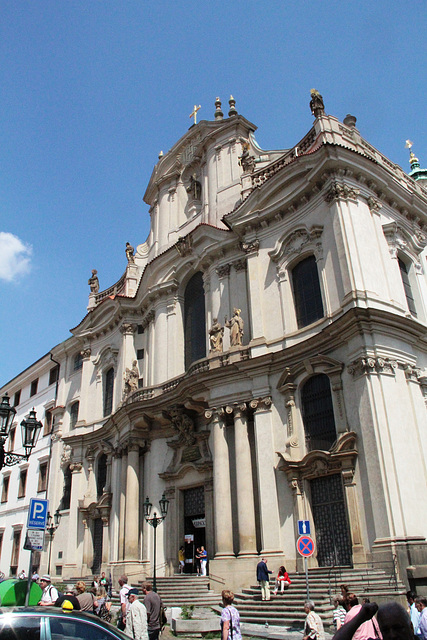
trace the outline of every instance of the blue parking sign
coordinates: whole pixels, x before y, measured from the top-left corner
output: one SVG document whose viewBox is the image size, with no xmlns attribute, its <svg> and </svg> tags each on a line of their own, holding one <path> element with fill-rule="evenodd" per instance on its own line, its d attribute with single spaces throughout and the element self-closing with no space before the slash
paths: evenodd
<svg viewBox="0 0 427 640">
<path fill-rule="evenodd" d="M 300 536 L 304 535 L 308 535 L 309 536 L 311 532 L 310 529 L 310 521 L 308 520 L 298 520 L 298 532 Z"/>
<path fill-rule="evenodd" d="M 45 530 L 46 526 L 48 510 L 48 500 L 42 499 L 36 499 L 32 498 L 30 502 L 28 514 L 27 528 L 32 529 Z"/>
</svg>

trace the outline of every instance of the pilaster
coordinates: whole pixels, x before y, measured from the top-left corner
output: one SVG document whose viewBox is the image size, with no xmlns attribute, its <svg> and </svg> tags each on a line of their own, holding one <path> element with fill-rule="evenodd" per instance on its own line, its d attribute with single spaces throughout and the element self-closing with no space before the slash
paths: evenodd
<svg viewBox="0 0 427 640">
<path fill-rule="evenodd" d="M 243 404 L 234 409 L 235 443 L 235 458 L 237 492 L 238 498 L 237 502 L 238 518 L 239 556 L 255 555 L 257 553 L 256 546 L 256 534 L 254 500 L 251 456 L 247 425 L 246 404 Z"/>
</svg>

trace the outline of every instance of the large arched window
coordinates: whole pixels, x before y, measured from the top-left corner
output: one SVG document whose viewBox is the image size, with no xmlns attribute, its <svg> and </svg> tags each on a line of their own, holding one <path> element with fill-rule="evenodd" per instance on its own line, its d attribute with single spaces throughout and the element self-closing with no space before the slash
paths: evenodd
<svg viewBox="0 0 427 640">
<path fill-rule="evenodd" d="M 409 274 L 409 269 L 405 262 L 398 257 L 398 262 L 404 289 L 409 311 L 412 315 L 416 317 L 417 315 L 414 298 L 411 286 Z"/>
<path fill-rule="evenodd" d="M 315 257 L 312 255 L 299 262 L 292 270 L 292 283 L 296 315 L 298 328 L 301 328 L 312 323 L 324 316 L 323 306 L 317 267 Z"/>
<path fill-rule="evenodd" d="M 104 395 L 103 412 L 104 416 L 108 416 L 112 413 L 113 403 L 114 379 L 114 368 L 110 368 L 105 374 L 104 385 Z"/>
<path fill-rule="evenodd" d="M 102 495 L 106 484 L 107 476 L 107 458 L 106 454 L 101 454 L 99 457 L 97 467 L 97 495 L 99 499 Z"/>
<path fill-rule="evenodd" d="M 185 290 L 184 299 L 184 326 L 185 348 L 185 367 L 187 370 L 193 361 L 206 357 L 206 333 L 205 310 L 205 300 L 202 274 L 198 272 L 190 279 Z"/>
<path fill-rule="evenodd" d="M 301 393 L 301 398 L 302 414 L 306 438 L 307 450 L 329 450 L 331 446 L 337 438 L 333 407 L 329 377 L 324 374 L 319 374 L 309 378 L 303 386 Z"/>
</svg>

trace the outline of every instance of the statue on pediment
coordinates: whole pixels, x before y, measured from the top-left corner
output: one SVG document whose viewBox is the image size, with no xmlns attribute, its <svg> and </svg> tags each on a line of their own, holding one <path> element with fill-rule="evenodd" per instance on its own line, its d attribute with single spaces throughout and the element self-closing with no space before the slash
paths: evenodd
<svg viewBox="0 0 427 640">
<path fill-rule="evenodd" d="M 240 315 L 241 311 L 240 309 L 234 308 L 233 312 L 233 316 L 228 322 L 225 316 L 225 325 L 230 331 L 230 346 L 241 346 L 243 343 L 243 334 L 244 322 Z"/>
<path fill-rule="evenodd" d="M 137 360 L 134 360 L 132 364 L 132 369 L 126 368 L 124 379 L 124 388 L 123 397 L 126 398 L 131 394 L 138 389 L 139 377 L 139 373 Z"/>
<path fill-rule="evenodd" d="M 128 263 L 133 263 L 135 262 L 134 257 L 134 247 L 128 242 L 126 242 L 126 246 L 125 250 Z"/>
<path fill-rule="evenodd" d="M 196 179 L 196 174 L 194 173 L 190 178 L 190 183 L 186 190 L 192 200 L 201 200 L 202 187 L 200 182 Z"/>
<path fill-rule="evenodd" d="M 254 171 L 255 167 L 255 157 L 249 154 L 249 142 L 242 142 L 242 154 L 239 158 L 239 163 L 242 168 L 244 173 L 250 172 L 250 173 Z"/>
<path fill-rule="evenodd" d="M 219 323 L 217 318 L 214 317 L 212 326 L 209 330 L 210 350 L 212 352 L 223 352 L 223 341 L 224 327 Z"/>
<path fill-rule="evenodd" d="M 97 270 L 93 268 L 92 272 L 92 276 L 89 278 L 88 283 L 89 287 L 90 285 L 90 293 L 93 294 L 97 294 L 99 291 L 99 281 L 97 275 Z"/>
<path fill-rule="evenodd" d="M 311 89 L 311 96 L 310 107 L 311 111 L 315 118 L 325 115 L 325 109 L 324 105 L 323 98 L 319 92 L 315 89 Z"/>
</svg>

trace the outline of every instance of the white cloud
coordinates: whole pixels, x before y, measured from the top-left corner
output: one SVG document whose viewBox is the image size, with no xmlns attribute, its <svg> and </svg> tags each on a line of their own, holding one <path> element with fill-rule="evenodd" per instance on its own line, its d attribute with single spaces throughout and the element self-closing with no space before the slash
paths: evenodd
<svg viewBox="0 0 427 640">
<path fill-rule="evenodd" d="M 11 282 L 30 271 L 31 265 L 32 248 L 31 245 L 24 243 L 16 236 L 7 232 L 0 232 L 0 279 Z"/>
</svg>

